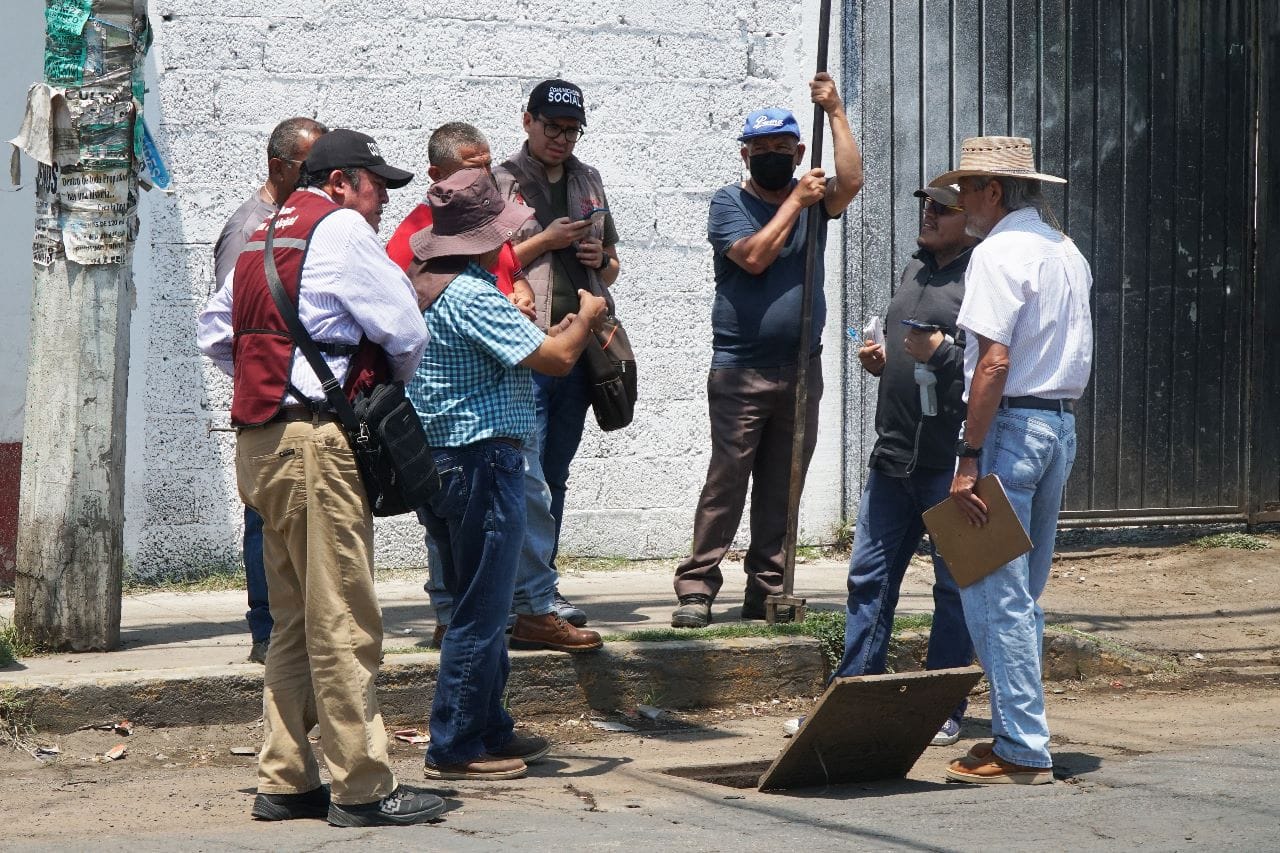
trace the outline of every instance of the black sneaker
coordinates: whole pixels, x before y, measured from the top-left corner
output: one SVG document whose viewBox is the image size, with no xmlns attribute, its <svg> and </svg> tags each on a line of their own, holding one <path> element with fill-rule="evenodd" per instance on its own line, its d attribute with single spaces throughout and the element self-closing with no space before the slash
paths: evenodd
<svg viewBox="0 0 1280 853">
<path fill-rule="evenodd" d="M 402 785 L 382 800 L 364 804 L 352 805 L 330 804 L 327 815 L 329 824 L 342 827 L 360 827 L 390 825 L 410 825 L 432 821 L 445 810 L 445 802 L 437 796 Z"/>
<path fill-rule="evenodd" d="M 304 818 L 323 819 L 328 815 L 330 804 L 330 792 L 328 786 L 322 786 L 307 792 L 296 794 L 257 794 L 251 810 L 252 817 L 258 820 L 271 821 L 287 820 Z"/>
<path fill-rule="evenodd" d="M 489 750 L 489 754 L 506 758 L 518 758 L 524 761 L 527 765 L 535 763 L 545 757 L 551 749 L 551 743 L 545 738 L 532 735 L 523 735 L 516 733 L 504 748 L 496 750 Z"/>
<path fill-rule="evenodd" d="M 703 628 L 708 626 L 712 620 L 710 612 L 711 597 L 704 594 L 688 594 L 679 597 L 679 607 L 672 613 L 671 626 L 677 628 Z"/>
<path fill-rule="evenodd" d="M 556 589 L 553 598 L 553 612 L 557 613 L 562 619 L 574 627 L 581 628 L 588 624 L 587 614 L 580 608 L 570 602 Z"/>
</svg>

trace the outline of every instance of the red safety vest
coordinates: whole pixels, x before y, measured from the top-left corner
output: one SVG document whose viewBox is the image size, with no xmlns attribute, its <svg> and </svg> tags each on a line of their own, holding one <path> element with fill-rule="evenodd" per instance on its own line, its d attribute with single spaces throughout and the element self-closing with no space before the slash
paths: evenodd
<svg viewBox="0 0 1280 853">
<path fill-rule="evenodd" d="M 295 345 L 272 297 L 266 278 L 264 250 L 268 219 L 251 236 L 235 265 L 232 306 L 234 376 L 231 424 L 238 426 L 257 426 L 271 421 L 285 404 L 304 402 L 291 397 L 288 387 Z M 310 238 L 321 221 L 341 208 L 324 195 L 300 190 L 289 196 L 278 215 L 273 252 L 280 278 L 291 301 L 297 306 L 301 274 Z M 364 337 L 351 358 L 344 387 L 349 399 L 387 378 L 390 370 L 383 349 Z"/>
</svg>

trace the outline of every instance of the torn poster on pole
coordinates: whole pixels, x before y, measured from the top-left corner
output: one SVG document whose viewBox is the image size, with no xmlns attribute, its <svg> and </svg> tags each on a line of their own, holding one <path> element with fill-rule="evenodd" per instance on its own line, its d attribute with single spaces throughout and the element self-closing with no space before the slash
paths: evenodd
<svg viewBox="0 0 1280 853">
<path fill-rule="evenodd" d="M 145 172 L 150 176 L 149 185 L 168 187 L 168 174 L 154 142 L 149 139 L 141 115 L 144 91 L 141 61 L 151 43 L 145 0 L 46 0 L 46 81 L 31 88 L 21 131 L 11 142 L 10 179 L 15 185 L 20 182 L 20 152 L 25 152 L 37 162 L 35 234 L 32 247 L 34 263 L 47 267 L 62 258 L 84 265 L 126 263 L 138 232 L 137 203 L 138 177 Z"/>
</svg>

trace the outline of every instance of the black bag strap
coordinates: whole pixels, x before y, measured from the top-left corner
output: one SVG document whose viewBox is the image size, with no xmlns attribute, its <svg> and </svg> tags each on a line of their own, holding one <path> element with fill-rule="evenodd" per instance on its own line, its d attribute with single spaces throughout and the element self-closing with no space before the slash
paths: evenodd
<svg viewBox="0 0 1280 853">
<path fill-rule="evenodd" d="M 543 193 L 541 185 L 531 180 L 514 160 L 508 158 L 501 166 L 509 171 L 518 183 L 522 195 L 531 201 L 535 218 L 544 230 L 554 221 L 549 198 Z M 609 300 L 608 296 L 598 287 L 594 286 L 594 281 L 570 247 L 566 247 L 553 252 L 560 260 L 575 289 L 580 289 Z"/>
<path fill-rule="evenodd" d="M 330 405 L 339 418 L 349 437 L 353 438 L 359 434 L 358 419 L 341 385 L 324 359 L 316 344 L 301 323 L 296 307 L 289 298 L 279 275 L 273 252 L 274 235 L 279 212 L 271 220 L 266 236 L 264 254 L 264 264 L 269 288 L 277 309 L 289 330 L 295 344 L 303 354 L 319 379 Z M 306 242 L 309 248 L 310 235 Z"/>
</svg>

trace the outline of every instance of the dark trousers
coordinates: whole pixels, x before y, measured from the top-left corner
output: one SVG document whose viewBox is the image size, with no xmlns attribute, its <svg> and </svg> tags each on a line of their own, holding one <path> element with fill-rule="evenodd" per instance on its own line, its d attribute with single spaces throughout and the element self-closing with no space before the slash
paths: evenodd
<svg viewBox="0 0 1280 853">
<path fill-rule="evenodd" d="M 258 643 L 269 639 L 273 626 L 273 620 L 269 609 L 268 590 L 263 552 L 263 519 L 257 512 L 246 506 L 244 512 L 243 558 L 245 569 L 249 610 L 245 613 L 253 642 Z"/>
<path fill-rule="evenodd" d="M 512 601 L 526 518 L 523 453 L 518 447 L 494 438 L 461 447 L 435 449 L 433 458 L 440 473 L 441 487 L 418 512 L 419 519 L 438 548 L 443 581 L 454 601 L 452 617 L 442 643 L 437 684 L 431 712 L 428 757 L 436 766 L 469 762 L 489 750 L 502 749 L 513 736 L 514 722 L 502 703 L 509 671 L 505 631 Z"/>
<path fill-rule="evenodd" d="M 737 531 L 751 484 L 750 544 L 744 561 L 747 596 L 760 597 L 781 592 L 795 402 L 795 366 L 779 368 L 712 368 L 707 380 L 712 450 L 708 472 L 695 515 L 693 547 L 690 556 L 677 567 L 674 586 L 677 596 L 699 593 L 715 598 L 723 582 L 720 565 Z M 818 415 L 823 388 L 820 359 L 815 355 L 808 363 L 808 401 L 802 478 L 809 464 L 816 440 Z"/>
</svg>

